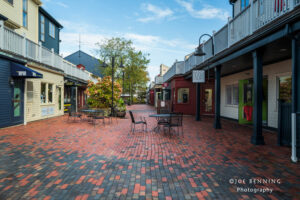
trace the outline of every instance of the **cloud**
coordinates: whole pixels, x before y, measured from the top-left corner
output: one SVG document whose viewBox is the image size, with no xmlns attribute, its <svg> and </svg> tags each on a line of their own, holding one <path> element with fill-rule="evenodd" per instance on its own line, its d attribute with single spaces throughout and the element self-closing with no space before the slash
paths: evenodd
<svg viewBox="0 0 300 200">
<path fill-rule="evenodd" d="M 64 3 L 59 1 L 45 0 L 44 0 L 44 4 L 49 4 L 47 3 L 55 4 L 64 8 L 69 8 L 69 6 L 68 5 Z M 43 7 L 48 7 L 45 5 L 43 5 Z"/>
<path fill-rule="evenodd" d="M 160 20 L 165 18 L 170 17 L 173 15 L 173 11 L 171 9 L 167 8 L 163 9 L 159 7 L 155 6 L 151 4 L 143 4 L 142 6 L 144 11 L 149 13 L 151 14 L 146 17 L 145 17 L 137 19 L 138 21 L 146 23 L 147 22 Z"/>
<path fill-rule="evenodd" d="M 195 9 L 192 3 L 187 1 L 181 0 L 176 0 L 190 15 L 195 18 L 204 19 L 219 19 L 225 21 L 227 20 L 230 15 L 227 11 L 222 9 L 218 8 L 208 5 L 204 5 L 204 6 L 202 9 L 198 10 Z"/>
<path fill-rule="evenodd" d="M 64 3 L 60 2 L 56 2 L 56 4 L 62 7 L 66 8 L 70 7 Z"/>
<path fill-rule="evenodd" d="M 133 41 L 133 45 L 137 50 L 141 50 L 145 53 L 150 53 L 149 57 L 151 61 L 148 68 L 149 75 L 152 81 L 159 72 L 159 65 L 163 63 L 170 66 L 172 65 L 175 59 L 183 60 L 184 56 L 193 51 L 196 46 L 195 44 L 191 44 L 183 39 L 173 38 L 164 38 L 157 35 L 143 34 L 136 33 L 130 30 L 121 33 L 119 32 L 105 31 L 99 26 L 83 22 L 76 22 L 64 20 L 60 20 L 64 28 L 61 32 L 61 53 L 64 57 L 79 50 L 79 33 L 81 37 L 81 50 L 94 56 L 98 57 L 95 50 L 99 47 L 95 45 L 95 44 L 104 40 L 105 39 L 115 37 L 123 37 L 129 39 Z"/>
</svg>

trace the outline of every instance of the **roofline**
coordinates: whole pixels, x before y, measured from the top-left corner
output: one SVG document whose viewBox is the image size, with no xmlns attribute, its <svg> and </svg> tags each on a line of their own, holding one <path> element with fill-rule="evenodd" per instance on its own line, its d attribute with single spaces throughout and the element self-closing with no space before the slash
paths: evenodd
<svg viewBox="0 0 300 200">
<path fill-rule="evenodd" d="M 39 11 L 53 22 L 55 23 L 53 24 L 56 24 L 59 28 L 63 28 L 63 26 L 52 16 L 43 8 L 41 7 L 39 7 Z"/>
<path fill-rule="evenodd" d="M 4 20 L 4 21 L 8 20 L 8 18 L 1 14 L 0 15 L 0 20 Z"/>
</svg>

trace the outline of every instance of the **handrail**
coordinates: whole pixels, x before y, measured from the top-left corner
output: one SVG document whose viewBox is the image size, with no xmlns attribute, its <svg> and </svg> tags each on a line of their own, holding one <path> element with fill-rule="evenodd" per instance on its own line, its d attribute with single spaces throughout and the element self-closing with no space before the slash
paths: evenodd
<svg viewBox="0 0 300 200">
<path fill-rule="evenodd" d="M 215 55 L 229 48 L 238 42 L 251 35 L 256 31 L 266 25 L 275 20 L 279 17 L 288 13 L 294 9 L 295 7 L 300 5 L 300 0 L 287 0 L 282 9 L 278 11 L 274 11 L 274 1 L 263 1 L 262 7 L 258 6 L 259 1 L 253 0 L 251 3 L 233 18 L 228 20 L 228 22 L 223 27 L 213 34 L 215 46 Z M 206 56 L 202 56 L 201 58 L 196 60 L 191 54 L 188 59 L 184 59 L 184 74 L 194 69 L 195 67 L 211 58 L 212 56 L 209 51 L 211 47 L 208 46 L 211 38 L 203 43 L 203 51 L 207 53 Z M 167 81 L 177 73 L 171 73 L 170 69 L 164 76 L 164 81 Z M 193 58 L 197 62 L 195 66 L 193 66 Z M 227 27 L 227 33 L 225 32 Z M 216 42 L 218 39 L 219 43 Z"/>
<path fill-rule="evenodd" d="M 39 63 L 41 63 L 63 71 L 67 75 L 86 81 L 90 79 L 86 71 L 77 68 L 77 66 L 64 59 L 64 58 L 57 54 L 52 50 L 50 50 L 40 44 L 38 44 L 23 36 L 3 26 L 0 20 L 0 49 L 16 54 Z"/>
</svg>

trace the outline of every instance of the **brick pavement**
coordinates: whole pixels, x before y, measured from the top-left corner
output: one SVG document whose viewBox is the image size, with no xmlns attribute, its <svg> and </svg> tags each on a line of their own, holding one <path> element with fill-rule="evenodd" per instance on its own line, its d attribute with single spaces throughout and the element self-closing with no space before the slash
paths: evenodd
<svg viewBox="0 0 300 200">
<path fill-rule="evenodd" d="M 130 119 L 120 119 L 111 125 L 98 125 L 94 126 L 86 122 L 76 123 L 66 122 L 67 117 L 65 116 L 29 123 L 29 125 L 0 129 L 0 199 L 136 199 L 296 199 L 300 199 L 300 169 L 299 164 L 290 163 L 290 148 L 276 146 L 276 135 L 268 132 L 264 133 L 266 146 L 255 146 L 250 143 L 251 129 L 228 121 L 223 121 L 223 129 L 217 130 L 212 129 L 213 119 L 205 118 L 200 122 L 195 122 L 193 117 L 184 116 L 184 137 L 169 137 L 151 132 L 146 133 L 138 132 L 133 135 L 129 134 Z M 153 108 L 145 105 L 134 105 L 129 108 L 134 111 L 136 116 L 147 116 L 153 112 Z M 264 188 L 268 187 L 275 190 L 271 193 L 263 193 L 237 192 L 238 187 Z M 253 178 L 262 179 L 280 179 L 280 183 L 262 184 L 249 184 L 248 180 Z M 228 182 L 232 179 L 244 179 L 245 183 L 232 184 Z M 147 118 L 150 129 L 155 126 L 155 119 Z"/>
</svg>

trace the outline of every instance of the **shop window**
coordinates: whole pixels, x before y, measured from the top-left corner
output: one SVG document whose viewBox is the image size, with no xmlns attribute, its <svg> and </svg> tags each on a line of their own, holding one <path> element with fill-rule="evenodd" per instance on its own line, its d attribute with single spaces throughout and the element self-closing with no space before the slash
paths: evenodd
<svg viewBox="0 0 300 200">
<path fill-rule="evenodd" d="M 33 100 L 33 82 L 32 81 L 28 81 L 27 84 L 27 102 L 32 102 Z"/>
<path fill-rule="evenodd" d="M 46 103 L 46 83 L 41 83 L 41 98 L 40 96 L 41 100 L 41 103 Z"/>
<path fill-rule="evenodd" d="M 164 100 L 168 101 L 169 100 L 171 99 L 171 90 L 167 89 L 165 89 L 164 92 Z"/>
<path fill-rule="evenodd" d="M 53 84 L 48 84 L 48 103 L 52 103 L 53 101 Z"/>
<path fill-rule="evenodd" d="M 239 103 L 239 94 L 238 90 L 239 92 L 238 84 L 233 84 L 235 85 L 227 85 L 226 88 L 226 104 L 229 105 L 238 105 Z"/>
<path fill-rule="evenodd" d="M 283 101 L 283 102 L 287 102 L 287 103 L 291 102 L 292 94 L 292 80 L 291 76 L 282 76 L 284 77 L 279 77 L 279 99 Z"/>
<path fill-rule="evenodd" d="M 189 88 L 179 88 L 178 91 L 178 97 L 177 102 L 180 103 L 188 103 L 189 101 Z"/>
</svg>

